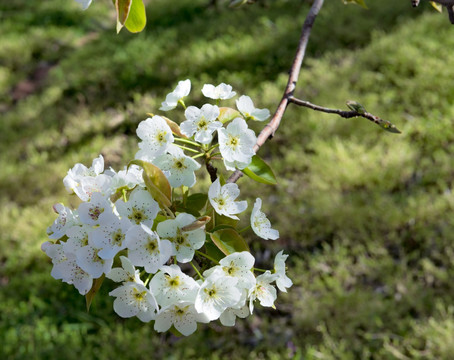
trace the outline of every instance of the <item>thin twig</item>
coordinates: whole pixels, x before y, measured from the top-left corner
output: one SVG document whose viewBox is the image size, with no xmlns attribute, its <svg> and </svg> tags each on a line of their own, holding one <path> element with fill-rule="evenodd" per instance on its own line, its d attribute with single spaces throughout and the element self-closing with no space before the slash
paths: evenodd
<svg viewBox="0 0 454 360">
<path fill-rule="evenodd" d="M 289 73 L 289 79 L 282 98 L 278 106 L 276 111 L 270 121 L 260 133 L 257 139 L 256 145 L 254 147 L 255 153 L 269 138 L 273 137 L 280 124 L 283 116 L 295 89 L 303 60 L 305 55 L 306 50 L 312 27 L 317 16 L 324 3 L 324 0 L 314 0 L 311 8 L 304 22 L 297 50 L 294 60 Z M 243 174 L 240 170 L 236 170 L 229 178 L 226 182 L 236 182 Z"/>
</svg>

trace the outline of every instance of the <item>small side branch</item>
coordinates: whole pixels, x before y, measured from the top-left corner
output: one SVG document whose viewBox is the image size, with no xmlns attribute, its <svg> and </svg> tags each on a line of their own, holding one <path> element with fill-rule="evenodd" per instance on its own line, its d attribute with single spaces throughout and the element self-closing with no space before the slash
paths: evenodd
<svg viewBox="0 0 454 360">
<path fill-rule="evenodd" d="M 382 119 L 368 112 L 364 111 L 346 111 L 335 109 L 328 108 L 313 104 L 307 101 L 298 99 L 292 96 L 288 98 L 290 102 L 300 106 L 306 107 L 316 111 L 327 113 L 335 114 L 345 118 L 361 117 L 366 119 L 376 124 L 386 130 L 395 133 L 401 133 L 393 124 L 388 121 Z"/>
<path fill-rule="evenodd" d="M 260 133 L 257 139 L 256 145 L 254 147 L 254 151 L 257 152 L 258 150 L 268 139 L 273 137 L 276 131 L 279 126 L 286 109 L 289 103 L 289 98 L 292 96 L 295 89 L 301 68 L 302 63 L 304 59 L 307 46 L 313 25 L 318 14 L 323 6 L 324 0 L 314 0 L 310 10 L 303 25 L 297 51 L 290 70 L 288 82 L 281 100 L 276 111 L 270 121 Z M 240 170 L 236 170 L 229 178 L 226 182 L 236 182 L 243 174 Z"/>
</svg>

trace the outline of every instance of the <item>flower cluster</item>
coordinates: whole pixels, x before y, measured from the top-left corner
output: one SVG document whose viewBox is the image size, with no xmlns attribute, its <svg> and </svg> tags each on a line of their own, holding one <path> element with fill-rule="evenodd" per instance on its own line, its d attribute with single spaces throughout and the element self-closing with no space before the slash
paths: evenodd
<svg viewBox="0 0 454 360">
<path fill-rule="evenodd" d="M 220 175 L 205 193 L 196 193 L 192 189 L 196 182 L 196 172 L 202 167 L 195 159 L 203 159 L 205 164 L 222 160 L 227 170 L 247 169 L 255 155 L 256 134 L 247 125 L 248 120 L 264 121 L 270 115 L 267 109 L 256 109 L 248 96 L 241 96 L 236 102 L 237 109 L 219 106 L 220 100 L 228 100 L 237 95 L 229 84 L 205 85 L 202 90 L 203 96 L 215 100 L 215 104 L 206 103 L 202 107 L 186 106 L 182 99 L 190 93 L 191 82 L 181 80 L 176 89 L 167 96 L 161 107 L 162 111 L 169 111 L 180 105 L 184 107 L 185 120 L 179 125 L 164 116 L 155 115 L 138 124 L 139 149 L 134 159 L 122 170 L 105 169 L 103 156 L 97 157 L 89 168 L 77 163 L 63 180 L 66 189 L 82 200 L 78 208 L 73 210 L 57 203 L 53 210 L 59 215 L 47 231 L 49 239 L 41 248 L 53 260 L 52 276 L 74 286 L 83 295 L 96 292 L 105 276 L 119 285 L 108 294 L 114 298 L 113 308 L 118 315 L 125 318 L 136 316 L 143 322 L 154 321 L 155 330 L 162 333 L 173 327 L 183 335 L 191 335 L 197 328 L 197 323 L 206 323 L 219 319 L 224 326 L 233 326 L 237 317 L 243 318 L 252 313 L 256 302 L 265 307 L 273 307 L 277 296 L 276 287 L 285 292 L 292 284 L 285 271 L 286 255 L 281 251 L 276 256 L 273 271 L 254 268 L 255 259 L 249 250 L 248 244 L 237 229 L 239 217 L 248 207 L 247 201 L 237 201 L 240 193 L 237 183 L 226 183 Z M 266 240 L 276 240 L 280 235 L 261 210 L 262 200 L 257 198 L 250 217 L 250 227 L 256 235 Z"/>
</svg>

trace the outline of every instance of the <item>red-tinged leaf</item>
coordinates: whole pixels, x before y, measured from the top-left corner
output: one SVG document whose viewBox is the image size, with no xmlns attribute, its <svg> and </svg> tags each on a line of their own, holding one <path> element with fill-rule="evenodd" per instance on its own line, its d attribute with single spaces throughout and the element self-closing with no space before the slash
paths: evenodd
<svg viewBox="0 0 454 360">
<path fill-rule="evenodd" d="M 104 280 L 105 276 L 104 273 L 101 277 L 93 280 L 93 284 L 91 289 L 90 290 L 85 296 L 86 300 L 86 304 L 87 312 L 89 311 L 91 304 L 96 294 L 99 290 Z"/>
<path fill-rule="evenodd" d="M 211 239 L 216 246 L 226 255 L 233 254 L 231 253 L 245 251 L 250 251 L 248 246 L 244 239 L 236 230 L 230 229 L 224 229 L 210 234 Z"/>
<path fill-rule="evenodd" d="M 117 33 L 119 33 L 121 29 L 124 25 L 129 15 L 132 3 L 132 0 L 116 0 L 115 2 L 115 6 L 117 14 Z"/>
<path fill-rule="evenodd" d="M 162 171 L 157 167 L 151 163 L 140 160 L 133 160 L 128 163 L 128 169 L 130 165 L 137 165 L 143 168 L 143 178 L 148 191 L 157 202 L 163 207 L 171 207 L 171 187 L 166 177 Z"/>
<path fill-rule="evenodd" d="M 181 230 L 182 231 L 184 232 L 193 231 L 203 227 L 211 220 L 211 217 L 209 216 L 204 216 L 197 219 L 192 223 L 182 227 Z"/>
</svg>

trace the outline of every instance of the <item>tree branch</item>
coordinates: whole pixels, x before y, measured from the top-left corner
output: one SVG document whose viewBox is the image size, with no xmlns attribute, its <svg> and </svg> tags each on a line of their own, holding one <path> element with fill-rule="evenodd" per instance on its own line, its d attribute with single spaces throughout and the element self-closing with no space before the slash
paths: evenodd
<svg viewBox="0 0 454 360">
<path fill-rule="evenodd" d="M 324 0 L 314 0 L 311 8 L 304 22 L 297 50 L 294 60 L 289 73 L 289 79 L 282 98 L 278 106 L 276 111 L 270 121 L 260 133 L 257 139 L 257 143 L 254 147 L 254 151 L 257 152 L 258 150 L 268 139 L 273 137 L 276 131 L 279 126 L 283 116 L 295 89 L 309 39 L 313 25 L 318 14 L 323 5 Z M 243 174 L 240 170 L 236 170 L 229 178 L 226 182 L 236 182 Z"/>
<path fill-rule="evenodd" d="M 372 114 L 365 111 L 346 111 L 335 109 L 328 108 L 313 104 L 307 101 L 301 100 L 291 96 L 288 101 L 297 105 L 309 108 L 313 110 L 328 113 L 336 114 L 344 118 L 362 117 L 378 125 L 388 131 L 396 133 L 400 133 L 400 131 L 392 124 L 388 121 L 382 119 Z"/>
</svg>

